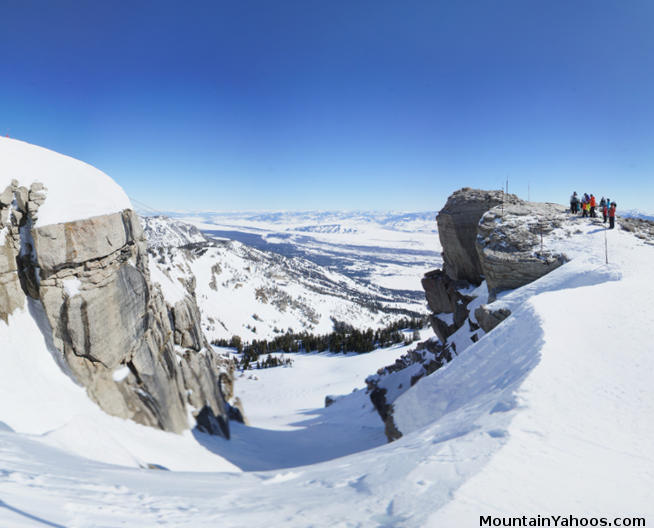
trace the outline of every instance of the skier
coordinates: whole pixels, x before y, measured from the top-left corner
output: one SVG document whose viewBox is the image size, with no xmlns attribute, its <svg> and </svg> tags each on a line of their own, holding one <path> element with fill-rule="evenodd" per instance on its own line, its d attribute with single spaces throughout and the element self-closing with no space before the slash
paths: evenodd
<svg viewBox="0 0 654 528">
<path fill-rule="evenodd" d="M 615 226 L 615 213 L 617 205 L 615 202 L 612 202 L 608 212 L 609 218 L 609 225 L 610 223 L 609 229 L 613 229 Z"/>
<path fill-rule="evenodd" d="M 579 203 L 579 199 L 577 195 L 576 190 L 571 197 L 570 200 L 570 210 L 572 214 L 576 214 L 578 211 Z"/>
<path fill-rule="evenodd" d="M 602 199 L 601 203 L 600 201 L 600 206 L 602 211 L 603 219 L 603 223 L 607 223 L 608 211 L 608 203 L 606 200 Z"/>
<path fill-rule="evenodd" d="M 596 216 L 596 200 L 593 194 L 591 194 L 590 197 L 590 203 L 589 201 L 590 209 L 590 217 L 595 218 Z"/>
<path fill-rule="evenodd" d="M 588 204 L 587 195 L 584 195 L 581 202 L 582 214 L 582 216 L 583 218 L 587 217 L 588 210 L 587 208 Z"/>
</svg>

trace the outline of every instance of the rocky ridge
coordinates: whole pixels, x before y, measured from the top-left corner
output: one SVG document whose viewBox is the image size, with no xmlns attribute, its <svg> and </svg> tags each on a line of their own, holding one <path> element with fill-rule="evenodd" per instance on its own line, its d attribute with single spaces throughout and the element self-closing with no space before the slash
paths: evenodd
<svg viewBox="0 0 654 528">
<path fill-rule="evenodd" d="M 492 303 L 500 292 L 517 288 L 533 281 L 555 269 L 568 260 L 566 256 L 549 250 L 543 243 L 543 238 L 566 222 L 566 210 L 560 205 L 525 202 L 514 195 L 508 195 L 498 191 L 486 191 L 464 188 L 452 194 L 437 217 L 439 235 L 443 250 L 443 269 L 429 271 L 422 281 L 431 315 L 430 321 L 437 338 L 423 344 L 397 361 L 395 365 L 382 369 L 367 379 L 368 389 L 372 400 L 386 426 L 387 437 L 391 440 L 401 437 L 393 419 L 393 401 L 423 377 L 435 371 L 510 316 L 511 312 L 507 306 Z"/>
<path fill-rule="evenodd" d="M 189 427 L 189 408 L 198 420 L 198 427 L 209 432 L 229 437 L 228 417 L 230 410 L 229 400 L 233 397 L 232 362 L 214 353 L 201 329 L 199 311 L 193 295 L 187 295 L 173 305 L 167 304 L 159 287 L 151 282 L 146 244 L 138 217 L 130 210 L 63 223 L 37 226 L 39 207 L 47 200 L 48 192 L 35 175 L 28 187 L 15 180 L 0 193 L 0 318 L 7 322 L 14 310 L 27 307 L 44 315 L 42 329 L 61 366 L 75 381 L 85 387 L 89 396 L 107 413 L 168 431 L 179 432 Z"/>
</svg>

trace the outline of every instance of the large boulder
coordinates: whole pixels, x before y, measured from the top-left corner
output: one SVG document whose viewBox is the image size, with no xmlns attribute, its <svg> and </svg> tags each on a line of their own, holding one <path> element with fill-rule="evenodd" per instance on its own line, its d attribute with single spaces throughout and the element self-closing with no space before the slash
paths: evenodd
<svg viewBox="0 0 654 528">
<path fill-rule="evenodd" d="M 443 252 L 443 269 L 449 277 L 455 280 L 465 280 L 474 284 L 481 284 L 483 272 L 480 264 L 476 249 L 477 225 L 485 212 L 498 205 L 514 203 L 520 200 L 514 195 L 506 194 L 501 191 L 487 191 L 468 188 L 464 188 L 451 195 L 437 216 L 438 232 Z"/>
<path fill-rule="evenodd" d="M 489 332 L 493 329 L 510 315 L 511 315 L 511 311 L 507 308 L 503 307 L 499 307 L 495 308 L 491 305 L 482 305 L 475 310 L 474 315 L 480 328 L 485 332 Z"/>
<path fill-rule="evenodd" d="M 476 242 L 476 248 L 479 262 L 486 280 L 489 293 L 489 300 L 493 300 L 498 292 L 516 288 L 532 282 L 560 266 L 568 260 L 566 256 L 541 245 L 542 238 L 555 229 L 562 226 L 566 219 L 566 209 L 558 204 L 526 202 L 521 201 L 501 207 L 495 207 L 484 214 L 478 224 L 478 236 Z"/>
</svg>

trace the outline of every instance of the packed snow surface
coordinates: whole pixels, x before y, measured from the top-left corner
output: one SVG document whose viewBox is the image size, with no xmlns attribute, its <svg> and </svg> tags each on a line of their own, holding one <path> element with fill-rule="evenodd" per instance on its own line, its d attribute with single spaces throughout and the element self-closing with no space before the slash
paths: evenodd
<svg viewBox="0 0 654 528">
<path fill-rule="evenodd" d="M 103 172 L 79 160 L 15 139 L 0 137 L 0 192 L 10 185 L 12 180 L 17 180 L 19 185 L 29 189 L 32 183 L 38 182 L 44 184 L 47 190 L 45 203 L 39 208 L 37 227 L 46 225 L 66 222 L 109 214 L 132 208 L 130 201 L 122 188 Z"/>
<path fill-rule="evenodd" d="M 319 403 L 326 393 L 345 393 L 362 386 L 359 373 L 374 373 L 376 353 L 388 364 L 402 348 L 359 356 L 328 357 L 325 353 L 297 357 L 294 367 L 249 372 L 235 384 L 237 395 L 241 390 L 252 426 L 235 426 L 231 442 L 200 434 L 178 437 L 178 445 L 164 444 L 165 433 L 135 426 L 101 416 L 58 368 L 45 343 L 25 336 L 37 334 L 37 313 L 14 314 L 8 327 L 0 321 L 0 349 L 4 353 L 0 384 L 0 464 L 0 526 L 191 526 L 450 527 L 479 526 L 479 515 L 514 517 L 523 515 L 636 516 L 652 519 L 654 479 L 654 385 L 651 381 L 654 361 L 649 335 L 654 319 L 653 245 L 618 229 L 607 232 L 598 224 L 577 219 L 549 236 L 545 243 L 568 254 L 573 260 L 537 282 L 503 295 L 498 301 L 510 305 L 513 315 L 446 365 L 398 397 L 396 415 L 405 436 L 387 445 L 363 391 L 357 390 L 324 409 Z M 140 448 L 140 461 L 170 467 L 173 461 L 200 456 L 197 446 L 224 468 L 202 473 L 148 470 L 99 462 L 106 443 L 125 445 L 127 452 Z M 609 265 L 605 264 L 604 235 L 607 239 Z M 54 442 L 49 431 L 63 431 Z"/>
</svg>

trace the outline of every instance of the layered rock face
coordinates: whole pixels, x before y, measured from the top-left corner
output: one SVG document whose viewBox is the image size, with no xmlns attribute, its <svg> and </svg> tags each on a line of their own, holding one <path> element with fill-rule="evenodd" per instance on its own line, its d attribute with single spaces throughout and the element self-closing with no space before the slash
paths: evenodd
<svg viewBox="0 0 654 528">
<path fill-rule="evenodd" d="M 229 436 L 228 420 L 229 406 L 227 402 L 232 396 L 232 363 L 214 354 L 202 332 L 198 308 L 191 294 L 171 307 L 167 305 L 159 288 L 150 282 L 146 245 L 139 219 L 131 210 L 71 222 L 34 227 L 39 207 L 47 198 L 47 190 L 37 183 L 28 189 L 15 182 L 0 194 L 0 233 L 5 239 L 0 248 L 0 317 L 6 319 L 17 308 L 25 306 L 26 295 L 42 303 L 51 332 L 48 338 L 60 353 L 65 367 L 76 381 L 85 386 L 90 397 L 110 414 L 169 431 L 180 432 L 189 427 L 187 405 L 203 418 L 202 427 L 210 432 Z"/>
</svg>

